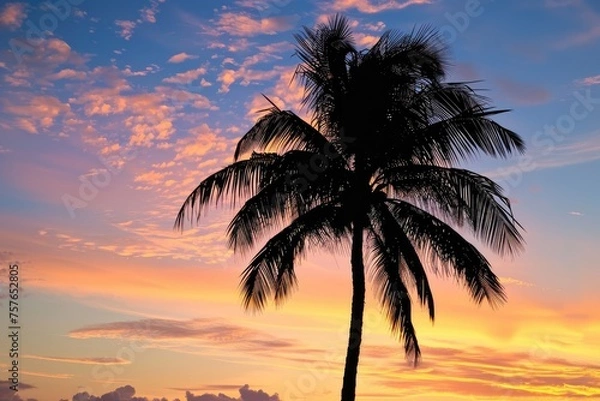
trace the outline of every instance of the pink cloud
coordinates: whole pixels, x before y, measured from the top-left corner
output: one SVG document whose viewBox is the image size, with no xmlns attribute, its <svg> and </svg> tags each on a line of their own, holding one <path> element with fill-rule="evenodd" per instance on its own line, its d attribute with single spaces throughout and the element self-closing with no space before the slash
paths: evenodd
<svg viewBox="0 0 600 401">
<path fill-rule="evenodd" d="M 55 97 L 42 95 L 29 98 L 23 104 L 5 104 L 5 110 L 9 113 L 13 114 L 18 117 L 16 120 L 19 127 L 31 133 L 38 133 L 40 129 L 46 130 L 52 127 L 57 117 L 70 114 L 71 109 L 69 103 L 63 103 Z"/>
<path fill-rule="evenodd" d="M 178 73 L 174 76 L 163 79 L 163 82 L 170 83 L 184 84 L 188 84 L 196 80 L 202 75 L 206 74 L 207 70 L 203 66 L 195 69 L 186 71 L 181 73 Z"/>
<path fill-rule="evenodd" d="M 48 79 L 53 80 L 71 79 L 76 80 L 82 80 L 86 78 L 86 72 L 82 71 L 77 71 L 73 69 L 67 68 L 55 73 L 48 76 Z"/>
<path fill-rule="evenodd" d="M 134 28 L 136 27 L 136 23 L 135 21 L 125 20 L 117 20 L 116 19 L 115 24 L 116 25 L 120 28 L 119 35 L 126 40 L 128 40 L 132 37 Z"/>
<path fill-rule="evenodd" d="M 218 75 L 217 81 L 221 82 L 221 86 L 218 93 L 225 93 L 229 92 L 229 89 L 232 84 L 239 80 L 241 85 L 246 86 L 255 81 L 263 81 L 275 78 L 281 73 L 281 68 L 275 67 L 270 70 L 256 70 L 247 68 L 244 64 L 239 69 L 235 70 L 231 69 L 225 69 Z M 251 57 L 245 60 L 253 62 Z"/>
<path fill-rule="evenodd" d="M 0 12 L 0 26 L 5 26 L 12 30 L 17 29 L 20 27 L 27 15 L 24 3 L 6 3 L 4 7 Z"/>
<path fill-rule="evenodd" d="M 592 76 L 584 78 L 578 81 L 577 82 L 582 85 L 587 86 L 600 85 L 600 75 L 594 75 L 596 76 Z"/>
<path fill-rule="evenodd" d="M 192 55 L 186 53 L 186 52 L 183 52 L 176 54 L 169 58 L 168 62 L 171 63 L 181 63 L 187 60 L 193 59 L 197 59 L 199 57 L 196 55 Z"/>
<path fill-rule="evenodd" d="M 178 140 L 175 147 L 177 153 L 174 161 L 185 159 L 198 159 L 203 157 L 210 151 L 226 151 L 229 142 L 223 138 L 218 136 L 218 131 L 213 131 L 207 124 L 203 124 L 190 130 L 192 136 L 190 137 Z"/>
<path fill-rule="evenodd" d="M 360 12 L 370 14 L 386 11 L 403 9 L 410 6 L 431 4 L 432 0 L 407 0 L 403 1 L 397 0 L 393 0 L 379 1 L 377 2 L 369 0 L 334 0 L 330 6 L 333 11 L 346 11 L 350 9 L 356 9 Z"/>
<path fill-rule="evenodd" d="M 358 46 L 362 48 L 369 48 L 373 46 L 379 39 L 379 36 L 361 33 L 360 32 L 354 34 L 354 38 Z"/>
<path fill-rule="evenodd" d="M 150 7 L 146 7 L 141 10 L 140 11 L 141 18 L 145 21 L 151 23 L 155 23 L 156 21 L 156 15 L 158 12 L 158 7 L 160 3 L 163 3 L 167 0 L 151 0 L 150 3 Z"/>
<path fill-rule="evenodd" d="M 517 103 L 527 105 L 536 105 L 548 102 L 551 98 L 550 92 L 544 88 L 535 85 L 514 81 L 508 78 L 500 78 L 496 80 L 501 92 L 511 100 Z"/>
<path fill-rule="evenodd" d="M 220 15 L 219 20 L 216 22 L 217 28 L 220 32 L 236 36 L 253 36 L 263 34 L 273 35 L 279 32 L 285 31 L 294 28 L 293 19 L 289 17 L 272 17 L 260 19 L 253 19 L 246 14 L 227 12 Z"/>
</svg>

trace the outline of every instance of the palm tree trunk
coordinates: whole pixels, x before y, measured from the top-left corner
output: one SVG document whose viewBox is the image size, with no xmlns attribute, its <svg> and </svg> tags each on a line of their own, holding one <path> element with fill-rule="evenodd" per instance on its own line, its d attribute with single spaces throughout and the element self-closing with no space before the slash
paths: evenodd
<svg viewBox="0 0 600 401">
<path fill-rule="evenodd" d="M 360 218 L 356 218 L 353 227 L 353 232 L 351 258 L 353 293 L 348 345 L 344 372 L 341 396 L 341 401 L 355 401 L 356 381 L 362 335 L 363 317 L 365 301 L 365 275 L 363 257 L 363 225 Z"/>
</svg>

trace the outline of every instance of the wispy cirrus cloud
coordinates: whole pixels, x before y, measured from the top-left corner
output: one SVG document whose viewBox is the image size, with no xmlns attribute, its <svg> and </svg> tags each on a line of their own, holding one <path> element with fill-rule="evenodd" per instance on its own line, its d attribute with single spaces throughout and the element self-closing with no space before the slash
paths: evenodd
<svg viewBox="0 0 600 401">
<path fill-rule="evenodd" d="M 127 321 L 92 325 L 73 330 L 68 334 L 72 338 L 82 339 L 99 338 L 119 339 L 123 338 L 144 341 L 149 347 L 169 348 L 178 347 L 182 350 L 189 346 L 191 350 L 198 346 L 214 346 L 267 354 L 275 350 L 293 350 L 297 346 L 297 342 L 276 337 L 264 332 L 229 323 L 222 319 L 206 318 L 199 318 L 187 320 L 159 319 L 146 319 L 134 321 Z"/>
<path fill-rule="evenodd" d="M 577 83 L 584 86 L 589 86 L 600 85 L 600 73 L 599 75 L 591 76 L 578 80 Z"/>
<path fill-rule="evenodd" d="M 334 11 L 343 12 L 351 9 L 355 9 L 362 13 L 371 14 L 392 10 L 400 10 L 410 6 L 431 4 L 433 0 L 388 0 L 384 1 L 366 0 L 335 0 L 331 3 L 329 3 L 326 7 Z"/>
<path fill-rule="evenodd" d="M 503 94 L 512 101 L 525 105 L 536 105 L 548 102 L 551 98 L 550 92 L 544 88 L 540 86 L 515 81 L 515 80 L 503 77 L 496 79 L 496 83 Z"/>
<path fill-rule="evenodd" d="M 65 357 L 54 357 L 35 355 L 24 355 L 21 357 L 28 359 L 68 363 L 74 364 L 95 365 L 122 365 L 129 364 L 132 362 L 126 359 L 118 358 L 94 357 L 79 357 L 75 358 Z"/>
<path fill-rule="evenodd" d="M 381 346 L 365 346 L 361 354 L 365 359 L 365 368 L 362 373 L 383 389 L 398 397 L 409 396 L 416 392 L 425 397 L 461 396 L 480 397 L 492 399 L 499 397 L 537 397 L 535 399 L 554 399 L 561 400 L 567 397 L 583 398 L 590 397 L 595 398 L 600 396 L 600 379 L 595 373 L 600 367 L 593 363 L 567 359 L 559 356 L 559 349 L 566 346 L 560 341 L 554 341 L 551 335 L 534 341 L 525 350 L 509 349 L 500 350 L 483 346 L 459 347 L 450 345 L 442 347 L 423 347 L 424 359 L 419 367 L 413 370 L 398 365 L 393 356 L 399 352 L 396 348 Z"/>
</svg>

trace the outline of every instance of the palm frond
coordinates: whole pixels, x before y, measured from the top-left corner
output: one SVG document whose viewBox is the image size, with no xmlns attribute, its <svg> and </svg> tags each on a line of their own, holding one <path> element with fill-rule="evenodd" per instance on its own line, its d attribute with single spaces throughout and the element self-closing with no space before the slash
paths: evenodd
<svg viewBox="0 0 600 401">
<path fill-rule="evenodd" d="M 304 151 L 289 151 L 281 157 L 277 168 L 278 174 L 254 196 L 249 199 L 240 209 L 230 223 L 227 230 L 229 246 L 236 251 L 244 252 L 252 248 L 258 239 L 262 237 L 267 230 L 271 230 L 280 226 L 290 220 L 300 216 L 317 205 L 327 203 L 339 198 L 343 190 L 350 188 L 351 176 L 339 159 L 330 159 L 325 169 L 314 176 L 314 180 L 310 182 L 303 178 L 308 184 L 301 190 L 296 190 L 295 179 L 300 175 L 299 166 L 307 165 L 316 154 Z"/>
<path fill-rule="evenodd" d="M 274 104 L 271 108 L 267 109 L 267 114 L 261 117 L 256 123 L 238 142 L 234 155 L 234 160 L 237 161 L 245 154 L 251 151 L 259 152 L 273 148 L 279 152 L 284 152 L 290 150 L 322 151 L 331 148 L 331 152 L 335 151 L 335 147 L 331 146 L 326 138 L 317 130 L 294 113 L 288 110 L 281 110 Z"/>
<path fill-rule="evenodd" d="M 387 243 L 374 231 L 370 231 L 370 241 L 373 257 L 372 265 L 374 270 L 373 280 L 380 303 L 387 318 L 390 323 L 392 332 L 402 340 L 407 357 L 412 357 L 415 365 L 418 363 L 421 353 L 412 320 L 410 295 L 399 273 L 399 266 L 398 249 Z"/>
<path fill-rule="evenodd" d="M 443 273 L 454 277 L 465 285 L 475 302 L 480 303 L 485 299 L 493 308 L 507 300 L 503 287 L 498 278 L 493 272 L 487 259 L 470 243 L 446 223 L 429 213 L 407 202 L 391 199 L 387 201 L 389 209 L 396 219 L 403 230 L 420 251 L 429 256 L 434 265 L 438 264 L 442 269 L 436 269 L 437 273 Z"/>
<path fill-rule="evenodd" d="M 390 185 L 398 198 L 413 199 L 415 203 L 424 206 L 430 210 L 440 211 L 447 217 L 460 226 L 466 222 L 477 237 L 499 254 L 507 254 L 514 255 L 523 249 L 524 239 L 520 231 L 522 227 L 514 217 L 509 199 L 503 195 L 502 188 L 489 178 L 464 169 L 434 166 L 412 165 L 389 169 L 381 175 L 382 186 Z"/>
<path fill-rule="evenodd" d="M 197 223 L 200 219 L 203 208 L 212 202 L 216 205 L 228 196 L 234 207 L 240 199 L 253 196 L 257 193 L 261 186 L 268 182 L 271 178 L 272 165 L 281 157 L 271 153 L 263 153 L 261 154 L 253 154 L 249 159 L 236 162 L 209 176 L 200 183 L 185 200 L 179 211 L 175 221 L 174 228 L 183 230 L 187 216 L 192 223 L 195 217 Z"/>
<path fill-rule="evenodd" d="M 243 305 L 248 309 L 260 310 L 264 308 L 269 297 L 273 295 L 277 303 L 283 301 L 290 293 L 296 281 L 294 271 L 295 262 L 305 251 L 308 245 L 312 247 L 325 245 L 334 246 L 350 234 L 350 223 L 343 212 L 342 208 L 334 204 L 324 204 L 316 207 L 294 220 L 290 225 L 271 238 L 256 255 L 242 274 L 241 284 L 243 299 Z"/>
<path fill-rule="evenodd" d="M 403 274 L 401 276 L 411 280 L 422 305 L 427 307 L 430 319 L 433 321 L 435 317 L 435 311 L 433 295 L 425 269 L 417 252 L 413 244 L 404 232 L 390 211 L 385 203 L 374 203 L 371 209 L 371 229 L 375 235 L 382 239 L 391 252 L 397 252 L 399 255 L 399 269 Z"/>
<path fill-rule="evenodd" d="M 299 78 L 305 87 L 305 93 L 302 104 L 313 111 L 313 121 L 317 126 L 319 130 L 327 130 L 338 123 L 341 111 L 339 107 L 347 87 L 348 79 L 347 57 L 356 53 L 349 23 L 345 17 L 336 15 L 325 24 L 320 24 L 314 29 L 304 27 L 303 32 L 294 36 L 297 42 L 296 54 L 302 62 L 296 69 L 295 77 Z"/>
</svg>

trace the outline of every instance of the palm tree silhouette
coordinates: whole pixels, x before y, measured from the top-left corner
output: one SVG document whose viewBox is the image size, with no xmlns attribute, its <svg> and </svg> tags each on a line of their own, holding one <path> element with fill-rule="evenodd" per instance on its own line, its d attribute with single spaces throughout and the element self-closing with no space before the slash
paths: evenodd
<svg viewBox="0 0 600 401">
<path fill-rule="evenodd" d="M 349 336 L 341 396 L 342 401 L 354 400 L 365 304 L 365 250 L 369 260 L 374 286 L 392 330 L 402 342 L 407 356 L 417 363 L 421 354 L 411 316 L 411 296 L 427 309 L 432 322 L 434 318 L 434 302 L 426 271 L 454 277 L 464 284 L 475 302 L 488 301 L 493 307 L 507 300 L 503 287 L 483 254 L 454 229 L 469 229 L 476 238 L 501 255 L 516 254 L 525 244 L 502 187 L 482 175 L 457 167 L 459 162 L 483 154 L 500 158 L 525 149 L 521 137 L 490 119 L 508 110 L 496 110 L 467 83 L 446 83 L 447 51 L 436 30 L 426 27 L 406 34 L 388 31 L 370 50 L 357 51 L 347 19 L 337 15 L 314 29 L 306 28 L 295 36 L 300 64 L 295 74 L 305 85 L 304 105 L 314 113 L 310 124 L 291 111 L 272 106 L 238 142 L 233 163 L 203 180 L 184 201 L 174 226 L 182 230 L 187 218 L 198 221 L 206 206 L 227 200 L 240 209 L 227 228 L 228 243 L 236 252 L 249 250 L 274 227 L 278 230 L 255 255 L 240 277 L 244 307 L 260 311 L 271 297 L 278 304 L 296 288 L 295 264 L 299 258 L 315 248 L 349 244 L 353 289 Z"/>
</svg>

